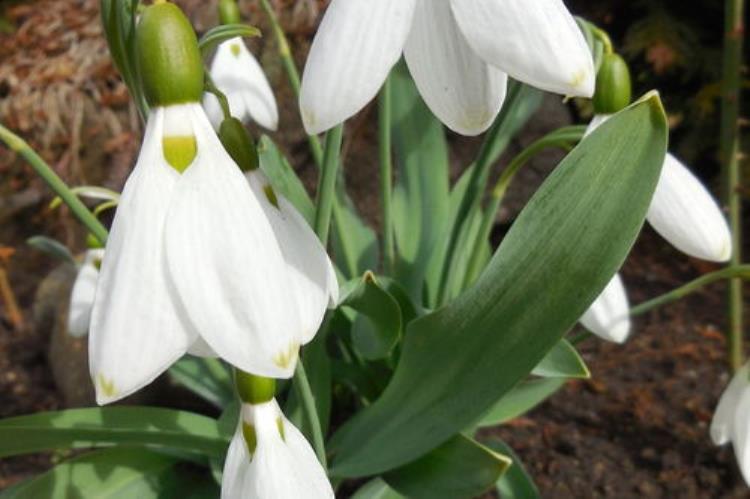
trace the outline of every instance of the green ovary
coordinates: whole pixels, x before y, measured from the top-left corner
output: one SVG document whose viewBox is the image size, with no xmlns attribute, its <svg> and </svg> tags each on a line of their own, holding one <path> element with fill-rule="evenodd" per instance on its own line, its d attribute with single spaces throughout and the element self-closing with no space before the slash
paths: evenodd
<svg viewBox="0 0 750 499">
<path fill-rule="evenodd" d="M 194 136 L 175 136 L 173 137 L 164 137 L 162 140 L 163 153 L 166 160 L 177 172 L 183 173 L 193 162 L 197 154 L 197 144 Z"/>
</svg>

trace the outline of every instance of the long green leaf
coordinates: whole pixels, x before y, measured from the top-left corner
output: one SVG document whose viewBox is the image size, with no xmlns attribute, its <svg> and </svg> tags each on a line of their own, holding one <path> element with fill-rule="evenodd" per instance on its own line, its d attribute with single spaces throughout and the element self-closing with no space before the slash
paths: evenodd
<svg viewBox="0 0 750 499">
<path fill-rule="evenodd" d="M 523 381 L 517 385 L 492 406 L 482 418 L 478 426 L 482 427 L 495 426 L 509 421 L 526 413 L 544 401 L 559 390 L 566 382 L 566 378 L 547 378 L 545 379 L 534 379 Z"/>
<path fill-rule="evenodd" d="M 292 203 L 312 227 L 315 209 L 314 205 L 306 189 L 290 164 L 274 142 L 268 136 L 264 135 L 260 139 L 258 145 L 258 151 L 261 170 L 265 173 L 274 189 L 279 192 Z"/>
<path fill-rule="evenodd" d="M 511 463 L 510 459 L 462 435 L 458 435 L 414 462 L 385 474 L 382 478 L 396 491 L 412 499 L 470 499 L 478 496 L 491 489 Z"/>
<path fill-rule="evenodd" d="M 531 373 L 537 376 L 549 378 L 579 378 L 584 379 L 590 377 L 590 371 L 581 357 L 574 347 L 567 340 L 563 339 L 554 346 L 534 369 Z"/>
<path fill-rule="evenodd" d="M 331 472 L 335 476 L 349 477 L 378 474 L 418 458 L 476 421 L 504 394 L 522 380 L 577 320 L 621 266 L 641 228 L 656 185 L 666 151 L 667 133 L 666 119 L 657 95 L 653 94 L 615 115 L 607 124 L 582 141 L 553 172 L 525 208 L 476 284 L 448 306 L 413 321 L 407 330 L 399 364 L 384 394 L 342 427 L 328 445 L 336 456 Z"/>
<path fill-rule="evenodd" d="M 171 367 L 168 372 L 173 381 L 178 383 L 217 407 L 222 409 L 234 399 L 234 393 L 231 375 L 227 367 L 217 359 L 186 356 Z"/>
<path fill-rule="evenodd" d="M 225 453 L 228 441 L 220 434 L 217 422 L 210 418 L 187 412 L 146 407 L 109 407 L 99 408 L 73 409 L 8 418 L 0 421 L 0 457 L 58 449 L 82 448 L 120 444 L 169 448 L 209 456 L 221 456 Z"/>
<path fill-rule="evenodd" d="M 183 463 L 177 458 L 141 449 L 127 448 L 116 448 L 95 451 L 59 464 L 47 472 L 1 494 L 0 499 L 28 499 L 51 498 L 80 499 L 96 498 L 101 499 L 129 498 L 147 499 L 151 498 L 178 497 L 186 499 L 200 499 L 217 496 L 219 492 L 217 485 L 206 470 Z"/>
<path fill-rule="evenodd" d="M 505 474 L 501 476 L 496 485 L 497 491 L 502 499 L 538 499 L 541 497 L 536 486 L 524 467 L 521 461 L 509 446 L 503 442 L 495 439 L 486 444 L 495 450 L 511 457 L 513 464 Z"/>
<path fill-rule="evenodd" d="M 402 495 L 395 491 L 381 478 L 375 478 L 368 482 L 358 490 L 350 499 L 406 499 Z"/>
</svg>

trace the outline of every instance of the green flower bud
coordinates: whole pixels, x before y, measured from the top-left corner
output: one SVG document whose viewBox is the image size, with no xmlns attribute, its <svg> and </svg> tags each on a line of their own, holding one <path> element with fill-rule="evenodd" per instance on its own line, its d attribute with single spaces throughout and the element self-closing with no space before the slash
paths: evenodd
<svg viewBox="0 0 750 499">
<path fill-rule="evenodd" d="M 268 402 L 274 398 L 275 394 L 275 380 L 272 378 L 267 378 L 250 374 L 237 369 L 235 372 L 235 385 L 241 401 L 248 404 L 256 405 Z"/>
<path fill-rule="evenodd" d="M 136 31 L 137 59 L 139 74 L 146 99 L 151 106 L 161 106 L 200 101 L 202 97 L 204 84 L 204 70 L 196 35 L 189 21 L 180 9 L 172 3 L 160 2 L 144 9 Z"/>
<path fill-rule="evenodd" d="M 219 11 L 219 16 L 221 24 L 237 24 L 241 23 L 241 14 L 236 0 L 220 0 L 218 7 Z"/>
<path fill-rule="evenodd" d="M 255 170 L 259 168 L 259 160 L 257 150 L 253 141 L 244 125 L 237 119 L 233 117 L 223 120 L 220 126 L 218 135 L 225 149 L 243 172 Z"/>
<path fill-rule="evenodd" d="M 627 107 L 630 103 L 632 95 L 632 89 L 630 72 L 627 64 L 622 57 L 615 53 L 604 53 L 601 66 L 597 75 L 596 86 L 596 90 L 593 100 L 594 109 L 596 114 L 613 114 Z"/>
</svg>

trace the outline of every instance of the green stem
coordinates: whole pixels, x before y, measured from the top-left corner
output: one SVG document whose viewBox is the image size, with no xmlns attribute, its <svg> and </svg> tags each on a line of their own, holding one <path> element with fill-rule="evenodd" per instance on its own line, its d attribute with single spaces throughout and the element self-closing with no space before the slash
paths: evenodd
<svg viewBox="0 0 750 499">
<path fill-rule="evenodd" d="M 327 469 L 327 460 L 325 450 L 325 445 L 315 400 L 303 363 L 301 358 L 297 364 L 294 377 L 294 386 L 302 403 L 311 428 L 313 440 L 313 446 L 320 462 L 324 469 Z"/>
<path fill-rule="evenodd" d="M 261 4 L 268 18 L 275 36 L 279 49 L 279 54 L 290 84 L 296 97 L 299 98 L 301 85 L 299 73 L 291 53 L 290 45 L 283 29 L 280 24 L 273 8 L 267 0 L 261 0 Z M 319 168 L 323 168 L 323 149 L 320 141 L 317 136 L 312 135 L 307 137 L 311 153 L 315 162 Z"/>
<path fill-rule="evenodd" d="M 743 58 L 744 17 L 744 0 L 725 0 L 725 25 L 724 72 L 722 90 L 721 157 L 724 167 L 724 176 L 726 187 L 726 198 L 729 208 L 729 216 L 732 235 L 732 256 L 729 265 L 736 266 L 742 262 L 742 213 L 739 118 L 741 94 L 741 70 Z M 729 365 L 734 373 L 742 366 L 744 360 L 743 343 L 743 295 L 742 280 L 733 278 L 729 285 L 728 308 L 729 330 Z"/>
<path fill-rule="evenodd" d="M 325 149 L 322 169 L 318 185 L 316 209 L 314 227 L 316 233 L 325 247 L 327 245 L 333 204 L 336 196 L 336 182 L 338 174 L 339 157 L 342 139 L 343 125 L 339 125 L 327 133 Z"/>
<path fill-rule="evenodd" d="M 635 306 L 630 309 L 629 314 L 633 316 L 641 315 L 654 309 L 677 301 L 695 292 L 708 285 L 721 280 L 727 279 L 731 282 L 735 280 L 741 280 L 750 279 L 750 265 L 737 265 L 707 274 L 695 279 L 680 287 Z M 587 331 L 577 336 L 570 341 L 575 345 L 593 335 Z"/>
<path fill-rule="evenodd" d="M 62 200 L 70 209 L 74 215 L 99 241 L 102 245 L 106 244 L 108 234 L 107 230 L 96 217 L 71 190 L 65 183 L 54 171 L 24 140 L 2 125 L 0 125 L 0 139 L 12 150 L 20 154 L 31 166 L 35 171 Z"/>
<path fill-rule="evenodd" d="M 379 101 L 379 151 L 380 173 L 380 185 L 382 216 L 384 261 L 386 271 L 392 274 L 395 264 L 394 225 L 392 211 L 392 156 L 391 133 L 391 85 L 390 78 L 387 78 L 382 88 Z"/>
<path fill-rule="evenodd" d="M 585 126 L 570 126 L 554 131 L 531 144 L 515 157 L 503 171 L 490 194 L 490 199 L 483 216 L 479 232 L 473 243 L 467 270 L 464 276 L 463 289 L 467 288 L 478 276 L 481 271 L 481 257 L 484 244 L 489 240 L 492 228 L 498 212 L 508 188 L 518 171 L 537 154 L 547 148 L 552 147 L 568 148 L 573 144 L 581 140 L 585 132 Z"/>
<path fill-rule="evenodd" d="M 214 95 L 217 99 L 221 108 L 224 119 L 229 119 L 232 117 L 231 114 L 228 100 L 226 96 L 215 84 L 208 71 L 205 71 L 205 90 L 210 93 Z"/>
</svg>

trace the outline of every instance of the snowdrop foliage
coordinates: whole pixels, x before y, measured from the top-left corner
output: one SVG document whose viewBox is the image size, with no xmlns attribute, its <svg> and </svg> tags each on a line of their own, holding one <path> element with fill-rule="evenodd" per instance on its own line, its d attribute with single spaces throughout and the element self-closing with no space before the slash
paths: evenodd
<svg viewBox="0 0 750 499">
<path fill-rule="evenodd" d="M 738 465 L 746 482 L 750 485 L 750 365 L 745 364 L 734 376 L 722 395 L 711 423 L 710 432 L 713 442 L 717 445 L 723 445 L 732 442 Z"/>
<path fill-rule="evenodd" d="M 507 75 L 539 88 L 567 95 L 590 97 L 594 92 L 595 73 L 591 54 L 582 34 L 561 0 L 399 0 L 332 0 L 313 42 L 303 75 L 300 103 L 303 122 L 309 134 L 322 132 L 342 122 L 363 108 L 377 93 L 391 69 L 403 53 L 412 75 L 423 98 L 434 114 L 450 128 L 465 135 L 476 135 L 487 129 L 500 110 L 505 95 Z"/>
<path fill-rule="evenodd" d="M 242 39 L 238 37 L 227 40 L 219 45 L 210 68 L 210 75 L 216 87 L 224 93 L 228 100 L 231 115 L 246 123 L 253 120 L 263 127 L 270 130 L 276 130 L 278 125 L 278 109 L 271 87 L 262 68 L 256 59 L 250 52 Z M 206 93 L 203 101 L 204 107 L 214 127 L 217 129 L 224 117 L 217 98 L 212 94 Z"/>
<path fill-rule="evenodd" d="M 69 334 L 75 337 L 81 337 L 86 335 L 89 330 L 91 315 L 99 272 L 99 268 L 104 255 L 104 249 L 89 249 L 85 254 L 83 262 L 79 268 L 71 293 L 68 315 L 67 329 Z"/>
<path fill-rule="evenodd" d="M 259 404 L 242 404 L 240 419 L 226 458 L 223 473 L 221 497 L 225 499 L 319 499 L 334 498 L 334 493 L 326 475 L 309 443 L 295 426 L 289 422 L 281 411 L 275 399 Z"/>
<path fill-rule="evenodd" d="M 699 180 L 675 157 L 667 153 L 656 190 L 648 211 L 647 220 L 656 231 L 677 249 L 688 255 L 708 261 L 723 262 L 728 261 L 731 255 L 731 238 L 728 225 L 716 201 Z M 582 324 L 593 333 L 608 341 L 623 342 L 629 334 L 628 301 L 620 276 L 617 274 L 581 319 Z M 590 123 L 587 134 L 592 132 L 611 116 L 598 114 Z"/>
</svg>

